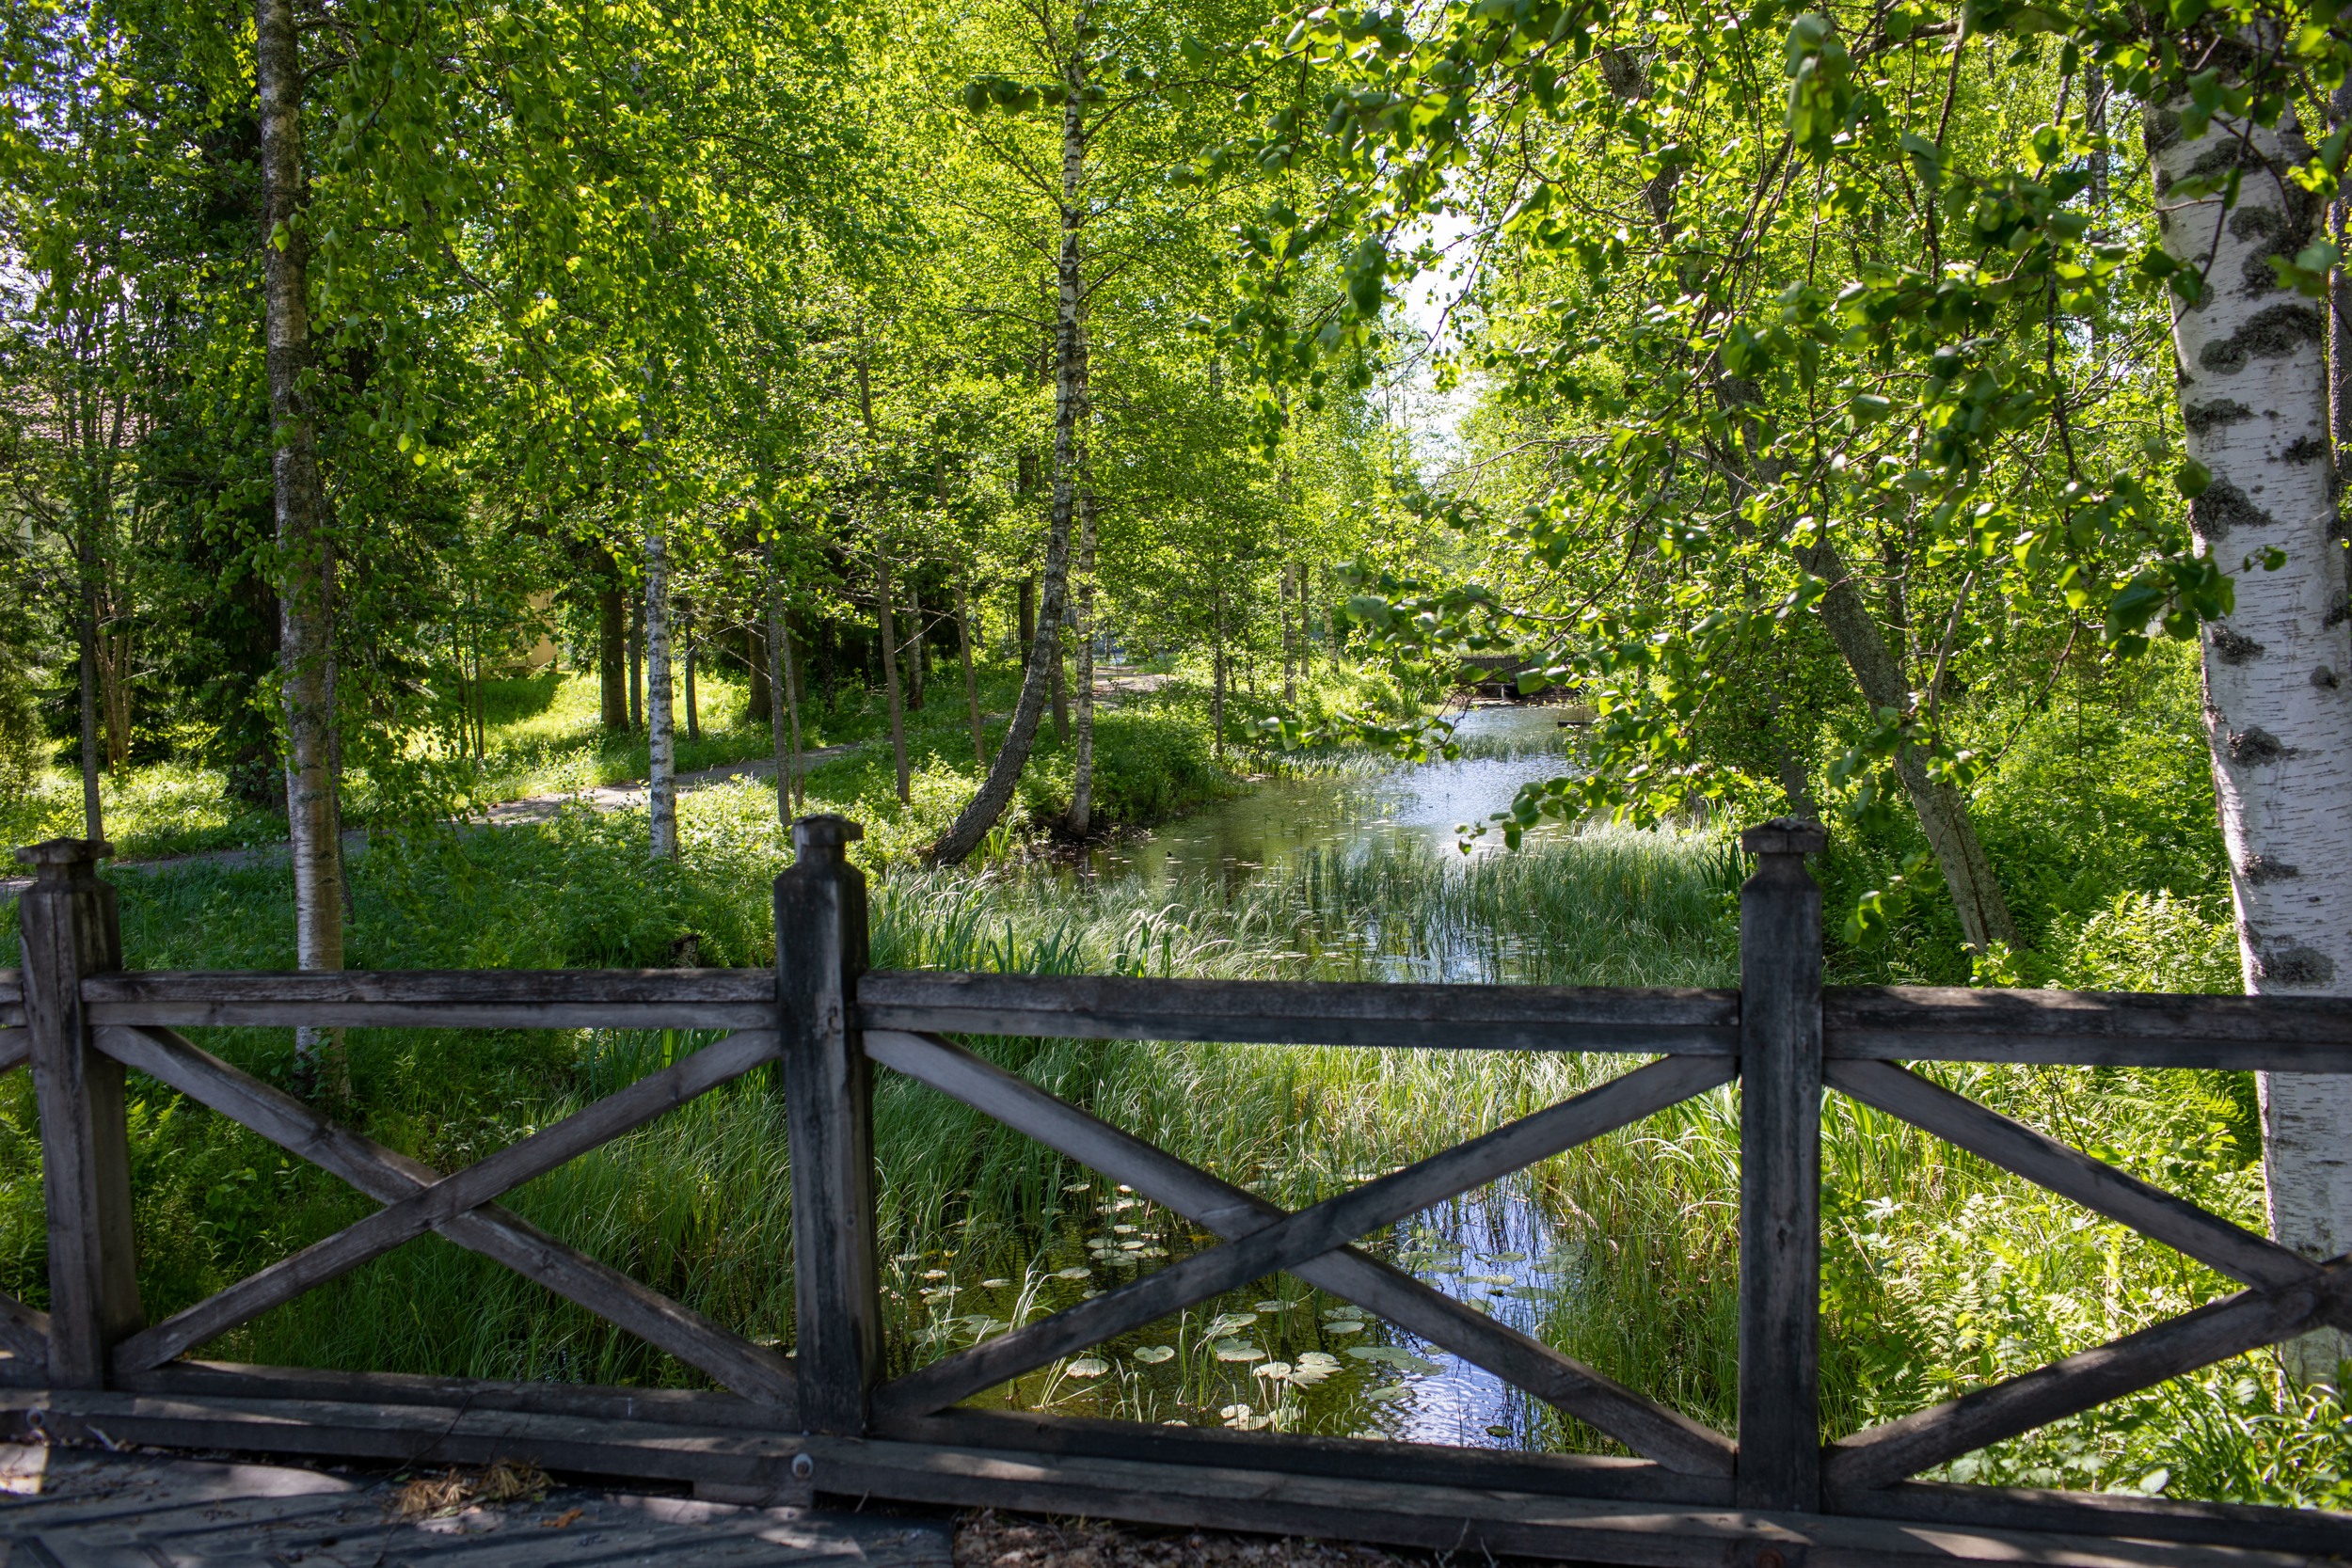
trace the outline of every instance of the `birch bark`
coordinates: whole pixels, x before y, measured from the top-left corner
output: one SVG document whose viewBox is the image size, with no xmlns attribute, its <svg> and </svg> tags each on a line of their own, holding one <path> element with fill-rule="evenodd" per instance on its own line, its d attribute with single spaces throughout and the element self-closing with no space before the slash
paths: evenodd
<svg viewBox="0 0 2352 1568">
<path fill-rule="evenodd" d="M 1084 164 L 1088 135 L 1084 115 L 1088 71 L 1085 51 L 1073 34 L 1065 61 L 1059 246 L 1057 266 L 1056 411 L 1053 493 L 1041 605 L 1022 689 L 1007 735 L 975 797 L 926 855 L 932 863 L 953 864 L 967 857 L 988 834 L 1009 803 L 1031 750 L 1049 690 L 1059 672 L 1059 634 L 1066 600 L 1069 550 L 1078 467 L 1078 413 L 1086 398 L 1086 369 L 1080 328 Z M 1074 12 L 1075 31 L 1082 33 L 1091 8 L 1082 3 Z"/>
<path fill-rule="evenodd" d="M 1076 709 L 1073 788 L 1066 824 L 1069 834 L 1083 838 L 1091 829 L 1095 709 L 1092 641 L 1096 536 L 1094 498 L 1090 490 L 1081 493 L 1078 503 L 1080 533 L 1076 593 Z"/>
<path fill-rule="evenodd" d="M 2177 111 L 2159 108 L 2146 121 L 2163 239 L 2171 257 L 2206 274 L 2201 303 L 2174 310 L 2177 388 L 2190 452 L 2213 476 L 2190 510 L 2199 547 L 2234 579 L 2234 609 L 2203 634 L 2205 716 L 2221 825 L 2229 854 L 2246 988 L 2251 992 L 2315 996 L 2352 995 L 2352 641 L 2328 445 L 2324 310 L 2279 284 L 2268 259 L 2295 254 L 2314 236 L 2318 204 L 2273 174 L 2308 155 L 2291 111 L 2273 128 L 2216 118 L 2202 135 L 2185 137 Z M 2315 1259 L 2352 1251 L 2352 1079 L 2275 1072 L 2260 1083 L 2271 1232 L 2280 1243 Z M 2301 1381 L 2331 1380 L 2352 1342 L 2328 1330 L 2284 1347 L 2288 1371 Z M 2241 176 L 2233 208 L 2218 195 L 2172 198 L 2179 182 L 2235 171 Z M 2262 565 L 2271 550 L 2285 557 L 2276 571 Z"/>
<path fill-rule="evenodd" d="M 287 771 L 290 855 L 294 873 L 298 965 L 304 971 L 338 971 L 343 967 L 341 848 L 332 763 L 331 661 L 334 567 L 318 459 L 316 420 L 306 383 L 312 356 L 308 310 L 308 248 L 302 219 L 306 184 L 300 108 L 301 74 L 293 0 L 257 0 L 255 63 L 261 124 L 264 219 L 265 364 L 272 420 L 276 540 L 280 578 L 280 670 L 288 732 Z M 340 1032 L 305 1027 L 296 1032 L 297 1062 L 314 1087 L 338 1100 L 349 1091 Z"/>
</svg>

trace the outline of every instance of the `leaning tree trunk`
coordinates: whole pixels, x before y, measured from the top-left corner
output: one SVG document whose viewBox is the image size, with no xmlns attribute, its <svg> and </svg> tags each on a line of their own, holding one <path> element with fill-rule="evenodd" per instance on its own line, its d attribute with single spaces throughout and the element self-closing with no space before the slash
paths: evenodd
<svg viewBox="0 0 2352 1568">
<path fill-rule="evenodd" d="M 2178 394 L 2191 453 L 2212 476 L 2189 510 L 2199 546 L 2233 579 L 2233 610 L 2205 629 L 2205 710 L 2219 815 L 2229 856 L 2246 987 L 2258 994 L 2352 996 L 2352 646 L 2328 457 L 2324 311 L 2279 284 L 2268 259 L 2294 255 L 2315 236 L 2318 205 L 2271 175 L 2309 156 L 2291 111 L 2273 128 L 2215 117 L 2203 136 L 2184 139 L 2177 114 L 2160 109 L 2147 120 L 2163 241 L 2173 259 L 2207 270 L 2203 301 L 2174 312 Z M 2276 1072 L 2261 1080 L 2267 1196 L 2273 1236 L 2306 1256 L 2329 1259 L 2352 1250 L 2352 1078 Z M 2352 1341 L 2330 1330 L 2287 1346 L 2289 1372 L 2305 1381 L 2330 1380 Z M 2233 210 L 2218 196 L 2168 203 L 2165 193 L 2184 176 L 2245 167 Z M 2285 557 L 2278 570 L 2264 570 L 2261 558 L 2273 549 Z"/>
<path fill-rule="evenodd" d="M 1897 770 L 1952 896 L 1968 947 L 1985 953 L 1993 943 L 2015 944 L 2017 931 L 1975 829 L 1964 797 L 1951 784 L 1932 778 L 1917 747 L 1905 742 L 1896 752 Z M 1909 712 L 1914 703 L 1902 669 L 1834 546 L 1825 541 L 1798 548 L 1804 568 L 1829 584 L 1819 608 L 1823 626 L 1842 654 L 1871 709 Z"/>
<path fill-rule="evenodd" d="M 338 971 L 344 965 L 341 855 L 331 752 L 331 637 L 334 571 L 317 451 L 317 428 L 308 383 L 311 356 L 307 293 L 307 239 L 302 219 L 306 186 L 300 110 L 301 74 L 293 0 L 257 0 L 256 80 L 260 109 L 264 216 L 265 360 L 274 438 L 273 470 L 280 610 L 280 665 L 288 734 L 287 773 L 290 853 L 294 874 L 298 965 L 304 971 Z M 348 1093 L 348 1073 L 339 1031 L 297 1029 L 297 1062 L 306 1079 L 332 1099 Z"/>
<path fill-rule="evenodd" d="M 1059 672 L 1059 633 L 1066 597 L 1069 547 L 1078 465 L 1077 412 L 1086 399 L 1086 370 L 1079 327 L 1081 294 L 1081 232 L 1086 214 L 1081 200 L 1086 134 L 1083 113 L 1088 75 L 1084 55 L 1074 44 L 1065 67 L 1060 237 L 1057 272 L 1057 372 L 1053 494 L 1041 606 L 1020 694 L 1007 736 L 975 797 L 926 855 L 932 863 L 959 863 L 979 845 L 1009 805 L 1032 748 L 1048 692 Z"/>
<path fill-rule="evenodd" d="M 1076 706 L 1073 788 L 1066 827 L 1073 837 L 1084 837 L 1091 828 L 1095 712 L 1093 646 L 1093 616 L 1096 538 L 1094 497 L 1089 490 L 1079 498 L 1080 537 L 1076 596 Z"/>
</svg>

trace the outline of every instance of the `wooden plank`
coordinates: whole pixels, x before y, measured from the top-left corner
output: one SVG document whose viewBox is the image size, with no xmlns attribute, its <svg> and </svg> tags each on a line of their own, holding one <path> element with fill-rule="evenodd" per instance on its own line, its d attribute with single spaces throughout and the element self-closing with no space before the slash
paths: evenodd
<svg viewBox="0 0 2352 1568">
<path fill-rule="evenodd" d="M 2043 1064 L 2340 1072 L 2352 1071 L 2352 1012 L 2335 999 L 2282 996 L 2223 996 L 1915 987 L 1830 988 L 1823 998 L 1825 1054 L 1833 1059 L 1963 1060 Z"/>
<path fill-rule="evenodd" d="M 31 1035 L 29 1029 L 22 1027 L 0 1028 L 0 1074 L 24 1065 L 29 1061 L 31 1050 Z"/>
<path fill-rule="evenodd" d="M 1730 1470 L 1731 1447 L 1718 1433 L 1661 1405 L 1349 1246 L 1295 1266 L 1292 1271 L 1311 1283 L 1353 1301 L 1587 1421 L 1650 1459 L 1684 1474 L 1724 1477 Z M 1259 1231 L 1286 1216 L 1284 1211 L 1068 1104 L 1013 1074 L 949 1042 L 896 1031 L 871 1031 L 865 1037 L 868 1054 L 1092 1168 L 1113 1171 L 1146 1196 L 1230 1240 Z"/>
<path fill-rule="evenodd" d="M 819 1493 L 1352 1540 L 1430 1550 L 1453 1559 L 1519 1557 L 1678 1568 L 1949 1568 L 1962 1562 L 2033 1563 L 2042 1568 L 2318 1568 L 2312 1556 L 2246 1551 L 2233 1545 L 2131 1543 L 1947 1525 L 1925 1525 L 1762 1511 L 1678 1507 L 1343 1477 L 1272 1475 L 1252 1467 L 1171 1466 L 1079 1455 L 1053 1456 L 912 1444 L 811 1441 Z"/>
<path fill-rule="evenodd" d="M 1728 1080 L 1728 1064 L 1715 1058 L 1670 1057 L 1632 1070 L 1606 1084 L 1204 1252 L 1191 1255 L 1130 1283 L 905 1375 L 882 1389 L 876 1405 L 894 1417 L 928 1414 L 1063 1356 L 1272 1273 L 1282 1272 L 1347 1244 L 1354 1239 L 1641 1118 Z"/>
<path fill-rule="evenodd" d="M 50 1326 L 48 1314 L 29 1307 L 4 1293 L 0 1293 L 0 1348 L 27 1362 L 38 1363 L 45 1373 L 48 1355 Z"/>
<path fill-rule="evenodd" d="M 62 1386 L 101 1387 L 111 1345 L 139 1328 L 142 1319 L 135 1267 L 123 1070 L 92 1044 L 92 1028 L 80 995 L 85 978 L 120 968 L 120 939 L 115 890 L 96 876 L 96 863 L 108 847 L 93 841 L 60 839 L 17 851 L 19 860 L 37 866 L 37 879 L 19 899 L 24 998 L 40 1133 L 50 1290 L 49 1377 Z"/>
<path fill-rule="evenodd" d="M 1740 889 L 1741 1016 L 1740 1058 L 1741 1089 L 1739 1310 L 1739 1430 L 1735 1499 L 1744 1507 L 1815 1511 L 1820 1497 L 1819 1394 L 1820 1216 L 1820 1104 L 1821 1082 L 1821 892 L 1805 868 L 1805 855 L 1822 848 L 1825 835 L 1816 824 L 1781 818 L 1742 833 L 1742 847 L 1756 856 L 1757 869 Z"/>
<path fill-rule="evenodd" d="M 862 976 L 858 992 L 859 1018 L 866 1028 L 1024 1037 L 1321 1044 L 1448 1049 L 1581 1051 L 1731 1055 L 1736 1046 L 1738 993 L 1718 990 L 1252 981 L 884 971 Z"/>
<path fill-rule="evenodd" d="M 1889 1062 L 1847 1061 L 1832 1064 L 1825 1074 L 1833 1086 L 1994 1164 L 2174 1248 L 2243 1283 L 2261 1286 L 2283 1285 L 2318 1276 L 2320 1265 L 2163 1190 L 2156 1188 Z"/>
<path fill-rule="evenodd" d="M 775 1406 L 722 1391 L 495 1380 L 184 1360 L 120 1378 L 115 1386 L 133 1393 L 183 1397 L 466 1407 L 613 1420 L 774 1432 L 780 1419 Z"/>
<path fill-rule="evenodd" d="M 451 1241 L 500 1262 L 654 1345 L 740 1394 L 788 1408 L 796 1399 L 791 1365 L 783 1358 L 580 1252 L 493 1204 L 444 1222 L 438 1231 Z M 232 1068 L 166 1029 L 107 1029 L 101 1036 L 108 1053 L 322 1167 L 381 1203 L 394 1203 L 432 1185 L 439 1173 L 320 1116 L 292 1097 Z"/>
<path fill-rule="evenodd" d="M 789 1147 L 802 1420 L 809 1431 L 850 1434 L 866 1431 L 872 1390 L 882 1375 L 884 1350 L 876 1238 L 871 1069 L 853 1019 L 857 989 L 869 959 L 866 880 L 845 855 L 861 830 L 843 817 L 818 815 L 794 823 L 795 863 L 775 879 L 773 892 L 777 961 L 774 1000 L 783 1053 Z"/>
<path fill-rule="evenodd" d="M 516 970 L 288 972 L 136 972 L 109 975 L 85 990 L 93 1022 L 122 1025 L 554 1028 L 772 1028 L 774 1002 L 771 972 L 753 969 L 685 969 L 677 970 Z"/>
<path fill-rule="evenodd" d="M 470 1568 L 534 1568 L 665 1563 L 768 1568 L 804 1564 L 871 1568 L 949 1568 L 951 1526 L 946 1521 L 734 1506 L 561 1485 L 539 1497 L 503 1503 L 484 1499 L 456 1519 L 403 1519 L 395 1507 L 405 1477 L 332 1475 L 283 1465 L 210 1463 L 154 1455 L 60 1449 L 36 1449 L 41 1491 L 10 1506 L 0 1533 L 39 1562 L 79 1568 L 137 1564 L 281 1565 L 308 1560 L 428 1565 L 444 1561 Z"/>
<path fill-rule="evenodd" d="M 2343 1554 L 2352 1549 L 2352 1513 L 2321 1510 L 2185 1501 L 2117 1493 L 2084 1493 L 1916 1481 L 1833 1497 L 1833 1506 L 1874 1517 L 2149 1541 L 2214 1542 L 2275 1553 Z"/>
<path fill-rule="evenodd" d="M 2249 1289 L 2139 1332 L 1947 1402 L 1861 1432 L 1829 1446 L 1823 1479 L 1843 1498 L 1890 1483 L 2000 1441 L 2223 1359 L 2296 1336 L 2352 1301 L 2352 1264 L 2340 1259 L 2325 1267 L 2320 1277 L 2278 1287 Z"/>
<path fill-rule="evenodd" d="M 696 1052 L 375 1213 L 262 1270 L 116 1346 L 111 1364 L 118 1376 L 157 1366 L 498 1197 L 591 1149 L 620 1136 L 774 1058 L 777 1038 L 772 1031 L 741 1031 Z"/>
<path fill-rule="evenodd" d="M 2038 1568 L 2321 1568 L 2314 1554 L 2268 1552 L 2220 1543 L 2113 1541 L 1942 1522 L 1906 1522 L 1557 1496 L 1510 1488 L 1280 1472 L 1242 1465 L 1177 1465 L 885 1440 L 718 1432 L 458 1409 L 156 1399 L 102 1390 L 0 1394 L 0 1427 L 18 1427 L 35 1411 L 49 1431 L 86 1437 L 102 1431 L 118 1442 L 247 1452 L 375 1458 L 414 1465 L 527 1460 L 560 1472 L 635 1476 L 729 1486 L 803 1483 L 819 1496 L 1014 1510 L 1389 1544 L 1446 1553 L 1648 1565 L 1652 1568 L 1757 1568 L 1774 1551 L 1789 1568 L 1948 1568 L 1963 1562 L 2037 1563 Z M 796 1479 L 794 1462 L 805 1456 L 808 1475 Z"/>
<path fill-rule="evenodd" d="M 0 1027 L 22 1027 L 25 1021 L 22 971 L 14 968 L 0 968 Z"/>
<path fill-rule="evenodd" d="M 0 1435 L 109 1446 L 135 1444 L 246 1453 L 381 1460 L 405 1466 L 528 1462 L 565 1473 L 753 1487 L 808 1494 L 791 1463 L 806 1449 L 800 1435 L 448 1406 L 177 1397 L 82 1390 L 0 1390 Z"/>
<path fill-rule="evenodd" d="M 1117 1459 L 1169 1465 L 1209 1465 L 1352 1479 L 1520 1490 L 1544 1495 L 1718 1507 L 1730 1504 L 1729 1471 L 1712 1477 L 1678 1474 L 1649 1460 L 1464 1448 L 1436 1444 L 1187 1427 L 1045 1414 L 961 1407 L 878 1426 L 877 1435 L 911 1442 L 1072 1457 Z"/>
</svg>

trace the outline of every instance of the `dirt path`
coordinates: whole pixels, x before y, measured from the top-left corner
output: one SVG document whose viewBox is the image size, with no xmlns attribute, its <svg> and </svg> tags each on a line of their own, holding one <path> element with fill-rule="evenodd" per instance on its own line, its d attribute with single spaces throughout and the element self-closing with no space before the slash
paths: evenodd
<svg viewBox="0 0 2352 1568">
<path fill-rule="evenodd" d="M 470 827 L 499 827 L 550 822 L 568 805 L 580 804 L 606 812 L 645 807 L 648 800 L 648 782 L 642 779 L 530 796 L 495 803 L 464 824 Z M 110 869 L 157 871 L 199 863 L 230 866 L 285 860 L 288 846 L 278 843 L 139 860 L 119 859 L 107 863 Z M 1104 706 L 1116 706 L 1123 697 L 1158 691 L 1171 677 L 1108 665 L 1098 672 L 1094 692 Z M 681 793 L 739 779 L 773 779 L 777 765 L 772 758 L 755 758 L 678 774 L 675 783 Z M 812 749 L 797 753 L 801 771 L 887 742 L 886 736 Z M 30 877 L 0 877 L 0 905 L 12 900 L 31 882 Z M 365 847 L 366 833 L 354 830 L 342 835 L 346 850 Z M 988 714 L 983 722 L 1001 722 L 1005 714 Z"/>
</svg>

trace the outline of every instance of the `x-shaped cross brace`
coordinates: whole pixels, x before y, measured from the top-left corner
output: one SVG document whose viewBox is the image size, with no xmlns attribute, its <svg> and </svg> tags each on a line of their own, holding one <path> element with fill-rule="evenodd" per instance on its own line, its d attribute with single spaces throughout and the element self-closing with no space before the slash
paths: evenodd
<svg viewBox="0 0 2352 1568">
<path fill-rule="evenodd" d="M 100 1049 L 349 1182 L 387 1207 L 116 1345 L 110 1361 L 117 1376 L 149 1370 L 430 1230 L 491 1259 L 667 1352 L 747 1398 L 779 1403 L 795 1401 L 791 1363 L 553 1238 L 495 1204 L 494 1198 L 777 1056 L 776 1034 L 740 1030 L 448 1177 L 351 1131 L 163 1028 L 104 1027 L 96 1033 Z"/>
<path fill-rule="evenodd" d="M 1726 1058 L 1670 1057 L 1323 1203 L 1291 1214 L 1094 1117 L 935 1035 L 869 1030 L 862 1037 L 868 1056 L 989 1115 L 1081 1164 L 1117 1175 L 1143 1196 L 1226 1238 L 1223 1244 L 909 1374 L 877 1391 L 876 1410 L 883 1418 L 922 1417 L 1039 1366 L 1270 1273 L 1286 1272 L 1357 1302 L 1589 1423 L 1669 1469 L 1693 1475 L 1728 1476 L 1734 1449 L 1726 1438 L 1346 1244 L 1355 1238 L 1727 1082 L 1735 1068 Z"/>
</svg>

